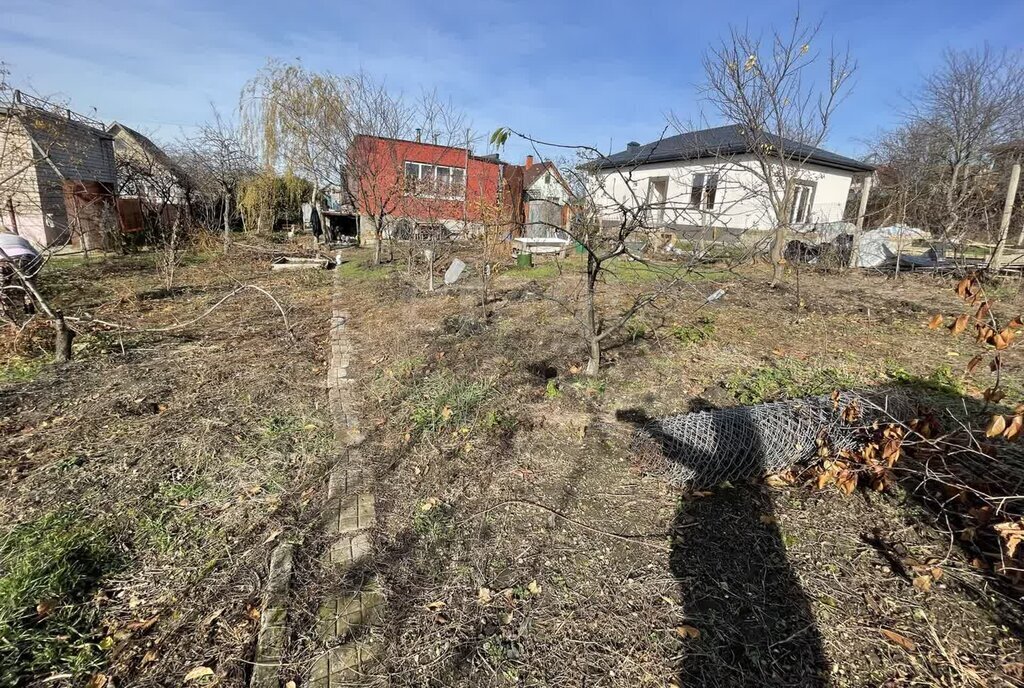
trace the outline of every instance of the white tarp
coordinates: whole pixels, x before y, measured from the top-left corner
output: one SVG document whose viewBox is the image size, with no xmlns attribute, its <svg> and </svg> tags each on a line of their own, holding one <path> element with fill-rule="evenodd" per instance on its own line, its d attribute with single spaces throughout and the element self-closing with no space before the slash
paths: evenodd
<svg viewBox="0 0 1024 688">
<path fill-rule="evenodd" d="M 903 253 L 907 253 L 911 243 L 916 240 L 929 238 L 930 234 L 924 230 L 903 225 L 893 225 L 865 231 L 861 236 L 859 244 L 857 267 L 877 267 Z"/>
</svg>

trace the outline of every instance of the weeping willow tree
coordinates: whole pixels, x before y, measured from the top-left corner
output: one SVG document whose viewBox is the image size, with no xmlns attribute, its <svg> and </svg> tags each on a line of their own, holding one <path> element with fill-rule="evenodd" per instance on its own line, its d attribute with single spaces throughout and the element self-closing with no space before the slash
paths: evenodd
<svg viewBox="0 0 1024 688">
<path fill-rule="evenodd" d="M 237 192 L 237 204 L 242 217 L 245 230 L 260 233 L 273 231 L 279 221 L 294 222 L 301 218 L 301 205 L 303 201 L 316 198 L 316 190 L 312 183 L 290 172 L 280 175 L 274 174 L 271 170 L 240 181 Z"/>
<path fill-rule="evenodd" d="M 402 189 L 393 179 L 403 179 L 402 160 L 373 154 L 371 147 L 356 144 L 368 136 L 395 139 L 409 138 L 416 126 L 439 138 L 453 139 L 444 132 L 464 137 L 463 117 L 432 93 L 425 93 L 417 103 L 409 103 L 363 72 L 344 75 L 307 70 L 300 62 L 288 63 L 271 60 L 244 86 L 240 101 L 243 139 L 269 174 L 292 173 L 309 181 L 308 198 L 314 201 L 324 190 L 336 190 L 355 204 L 376 244 L 375 262 L 380 263 L 380 248 Z"/>
</svg>

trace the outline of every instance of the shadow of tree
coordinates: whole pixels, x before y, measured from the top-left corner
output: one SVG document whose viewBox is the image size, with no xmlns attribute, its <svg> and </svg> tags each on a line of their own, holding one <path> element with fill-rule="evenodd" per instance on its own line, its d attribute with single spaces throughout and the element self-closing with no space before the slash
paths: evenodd
<svg viewBox="0 0 1024 688">
<path fill-rule="evenodd" d="M 680 628 L 683 646 L 679 669 L 680 685 L 733 686 L 826 686 L 829 666 L 807 597 L 788 561 L 782 534 L 776 524 L 771 496 L 760 484 L 742 484 L 734 486 L 715 486 L 712 491 L 682 498 L 674 520 L 669 567 L 678 584 L 688 628 Z M 693 485 L 710 487 L 709 466 L 716 466 L 696 448 L 681 448 L 653 429 L 643 411 L 631 410 L 619 412 L 619 419 L 647 429 L 671 459 L 686 463 L 698 472 Z M 749 463 L 749 475 L 764 474 L 763 446 L 754 424 L 747 419 L 752 443 L 741 452 L 742 460 Z M 698 399 L 693 410 L 715 407 Z"/>
</svg>

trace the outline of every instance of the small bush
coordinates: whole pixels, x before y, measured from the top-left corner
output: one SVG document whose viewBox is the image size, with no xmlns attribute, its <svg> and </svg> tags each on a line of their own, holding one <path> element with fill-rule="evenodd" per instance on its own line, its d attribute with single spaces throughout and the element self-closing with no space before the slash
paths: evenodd
<svg viewBox="0 0 1024 688">
<path fill-rule="evenodd" d="M 68 673 L 77 677 L 97 667 L 103 659 L 98 643 L 97 612 L 90 600 L 103 577 L 119 568 L 120 560 L 110 532 L 75 512 L 68 511 L 51 514 L 19 526 L 0 536 L 0 685 L 19 685 L 21 681 L 55 673 Z"/>
<path fill-rule="evenodd" d="M 847 389 L 855 385 L 856 381 L 851 375 L 834 368 L 819 368 L 811 369 L 800 366 L 794 362 L 786 361 L 775 365 L 760 367 L 748 373 L 736 373 L 727 379 L 725 386 L 742 404 L 757 404 L 781 399 L 823 395 L 839 389 Z"/>
<path fill-rule="evenodd" d="M 715 327 L 713 318 L 706 316 L 702 316 L 693 325 L 688 325 L 674 324 L 670 330 L 670 335 L 685 344 L 697 344 L 711 339 L 714 335 Z"/>
<path fill-rule="evenodd" d="M 649 329 L 646 323 L 638 319 L 632 319 L 625 324 L 625 331 L 630 340 L 635 343 L 639 339 L 645 338 L 649 334 Z"/>
<path fill-rule="evenodd" d="M 415 429 L 421 432 L 436 432 L 474 423 L 480 412 L 480 407 L 490 394 L 493 388 L 488 383 L 470 380 L 447 372 L 438 371 L 424 378 L 407 399 L 411 406 L 410 418 Z"/>
</svg>

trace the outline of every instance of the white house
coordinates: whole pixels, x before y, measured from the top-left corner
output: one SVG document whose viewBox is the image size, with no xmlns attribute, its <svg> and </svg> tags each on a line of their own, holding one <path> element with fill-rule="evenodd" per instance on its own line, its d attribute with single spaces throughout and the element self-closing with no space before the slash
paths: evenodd
<svg viewBox="0 0 1024 688">
<path fill-rule="evenodd" d="M 768 230 L 775 225 L 768 186 L 754 156 L 750 154 L 750 141 L 737 126 L 731 125 L 668 137 L 645 145 L 632 142 L 624 150 L 595 162 L 592 195 L 605 221 L 617 221 L 626 212 L 642 209 L 650 226 L 691 232 L 698 229 L 724 230 L 728 234 L 737 235 L 749 229 Z M 796 168 L 795 194 L 789 220 L 794 229 L 812 229 L 816 224 L 842 221 L 851 184 L 854 176 L 871 173 L 875 168 L 862 162 L 787 139 L 762 134 L 760 138 L 785 154 L 790 169 Z"/>
<path fill-rule="evenodd" d="M 523 168 L 524 236 L 532 238 L 565 238 L 564 231 L 568 227 L 572 194 L 555 164 L 549 161 L 535 163 L 532 155 L 527 155 Z"/>
</svg>

